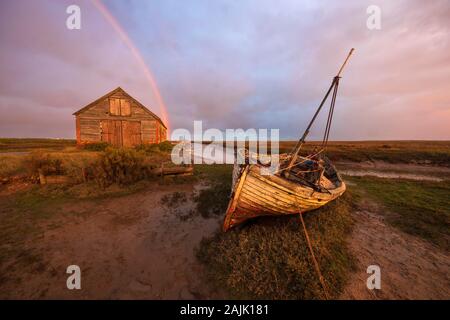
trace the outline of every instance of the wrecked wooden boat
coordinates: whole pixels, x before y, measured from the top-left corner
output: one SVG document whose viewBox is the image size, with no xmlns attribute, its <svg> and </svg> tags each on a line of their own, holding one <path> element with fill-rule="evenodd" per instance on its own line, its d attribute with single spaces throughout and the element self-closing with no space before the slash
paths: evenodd
<svg viewBox="0 0 450 320">
<path fill-rule="evenodd" d="M 267 174 L 268 165 L 262 164 L 268 161 L 257 161 L 262 156 L 245 150 L 238 150 L 237 158 L 242 160 L 236 162 L 233 171 L 233 181 L 231 197 L 224 220 L 223 229 L 225 231 L 248 220 L 259 216 L 272 215 L 278 216 L 282 215 L 301 214 L 318 208 L 341 196 L 346 191 L 346 186 L 336 169 L 329 159 L 325 156 L 333 115 L 340 75 L 354 49 L 352 49 L 337 74 L 334 78 L 331 85 L 302 136 L 292 151 L 288 154 L 279 154 L 279 163 L 272 174 Z M 321 146 L 310 154 L 305 156 L 300 156 L 300 151 L 305 141 L 311 127 L 327 99 L 332 91 L 333 91 L 324 134 Z"/>
<path fill-rule="evenodd" d="M 224 231 L 251 218 L 264 215 L 278 215 L 297 214 L 316 209 L 335 199 L 343 194 L 346 190 L 346 186 L 336 169 L 327 158 L 325 161 L 325 171 L 317 186 L 299 183 L 277 174 L 271 175 L 263 175 L 260 170 L 265 168 L 261 164 L 239 166 L 235 165 L 233 172 L 233 176 L 238 176 L 236 182 L 233 186 L 232 195 L 227 211 L 223 227 Z"/>
</svg>

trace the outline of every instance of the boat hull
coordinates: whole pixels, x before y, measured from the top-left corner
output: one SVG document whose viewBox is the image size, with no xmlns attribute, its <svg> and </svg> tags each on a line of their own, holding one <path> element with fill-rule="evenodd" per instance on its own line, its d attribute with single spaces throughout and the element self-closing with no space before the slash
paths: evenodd
<svg viewBox="0 0 450 320">
<path fill-rule="evenodd" d="M 340 180 L 339 186 L 326 192 L 319 192 L 309 187 L 298 184 L 276 175 L 261 175 L 261 165 L 247 165 L 235 182 L 232 195 L 225 218 L 223 227 L 224 231 L 247 220 L 258 216 L 269 215 L 285 215 L 296 214 L 316 209 L 324 205 L 342 195 L 346 189 L 345 183 Z"/>
</svg>

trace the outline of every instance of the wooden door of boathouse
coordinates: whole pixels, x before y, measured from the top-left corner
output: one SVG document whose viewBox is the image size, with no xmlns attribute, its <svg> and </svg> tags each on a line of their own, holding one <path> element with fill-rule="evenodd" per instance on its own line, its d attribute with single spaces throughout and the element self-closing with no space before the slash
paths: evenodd
<svg viewBox="0 0 450 320">
<path fill-rule="evenodd" d="M 140 121 L 116 120 L 101 120 L 101 140 L 108 143 L 118 147 L 129 147 L 141 144 L 141 125 Z"/>
<path fill-rule="evenodd" d="M 122 121 L 122 146 L 127 147 L 129 147 L 141 144 L 141 122 L 139 121 Z"/>
</svg>

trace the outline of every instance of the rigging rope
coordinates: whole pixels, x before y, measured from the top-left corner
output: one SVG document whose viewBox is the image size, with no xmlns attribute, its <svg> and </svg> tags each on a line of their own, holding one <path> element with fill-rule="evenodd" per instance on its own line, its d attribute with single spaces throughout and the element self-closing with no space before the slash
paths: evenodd
<svg viewBox="0 0 450 320">
<path fill-rule="evenodd" d="M 328 142 L 331 125 L 333 117 L 337 93 L 339 82 L 339 77 L 335 77 L 335 84 L 333 92 L 329 110 L 327 122 L 326 126 L 322 143 L 322 148 L 326 148 Z"/>
<path fill-rule="evenodd" d="M 324 279 L 320 270 L 320 267 L 316 259 L 313 251 L 308 233 L 306 227 L 302 214 L 301 210 L 299 210 L 299 215 L 303 228 L 304 232 L 312 259 L 314 263 L 315 268 L 324 292 L 325 297 L 328 301 L 330 299 L 326 285 Z"/>
</svg>

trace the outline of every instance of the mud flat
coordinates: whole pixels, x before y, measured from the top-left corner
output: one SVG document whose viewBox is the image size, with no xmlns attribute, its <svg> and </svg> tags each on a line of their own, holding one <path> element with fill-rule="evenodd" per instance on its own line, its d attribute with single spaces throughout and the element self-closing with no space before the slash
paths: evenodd
<svg viewBox="0 0 450 320">
<path fill-rule="evenodd" d="M 0 285 L 2 298 L 76 299 L 188 299 L 221 298 L 221 294 L 211 290 L 202 277 L 205 272 L 195 258 L 194 249 L 203 237 L 210 235 L 219 228 L 221 220 L 216 217 L 207 218 L 194 214 L 187 214 L 185 219 L 180 219 L 180 215 L 195 210 L 194 195 L 201 186 L 189 184 L 179 185 L 156 186 L 145 191 L 122 197 L 97 201 L 79 201 L 65 204 L 61 207 L 53 209 L 66 213 L 47 220 L 41 227 L 44 231 L 39 237 L 38 241 L 28 241 L 22 251 L 31 252 L 40 259 L 34 261 L 25 269 L 14 268 L 14 259 L 1 265 L 2 277 L 3 281 Z M 82 290 L 67 290 L 66 285 L 66 267 L 73 264 L 80 266 Z M 171 195 L 175 192 L 186 195 L 184 199 L 175 205 L 168 206 L 161 201 L 162 197 Z"/>
</svg>

